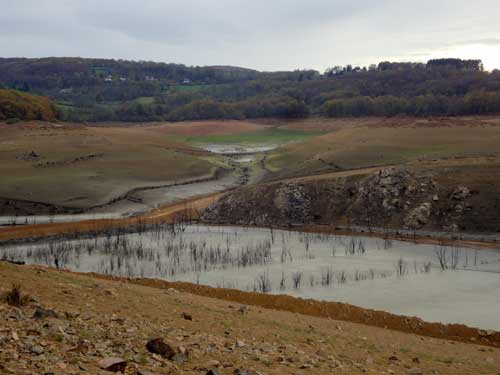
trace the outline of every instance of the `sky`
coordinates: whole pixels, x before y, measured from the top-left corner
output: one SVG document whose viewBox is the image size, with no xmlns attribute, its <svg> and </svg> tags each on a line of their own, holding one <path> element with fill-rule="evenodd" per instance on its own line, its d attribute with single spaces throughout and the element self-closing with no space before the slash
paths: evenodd
<svg viewBox="0 0 500 375">
<path fill-rule="evenodd" d="M 268 71 L 303 69 L 314 69 L 322 71 L 329 67 L 348 64 L 365 66 L 382 61 L 426 61 L 430 58 L 442 57 L 481 58 L 487 70 L 500 69 L 500 4 L 499 0 L 225 0 L 0 0 L 0 57 L 15 57 L 75 56 L 171 62 L 189 65 L 233 65 Z"/>
</svg>

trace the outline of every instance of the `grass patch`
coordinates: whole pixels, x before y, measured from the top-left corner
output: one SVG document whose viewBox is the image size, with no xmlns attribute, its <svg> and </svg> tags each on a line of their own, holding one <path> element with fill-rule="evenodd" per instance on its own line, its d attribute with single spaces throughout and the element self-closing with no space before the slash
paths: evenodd
<svg viewBox="0 0 500 375">
<path fill-rule="evenodd" d="M 133 102 L 144 105 L 149 105 L 154 104 L 155 100 L 154 97 L 139 97 L 135 99 L 134 98 Z"/>
<path fill-rule="evenodd" d="M 182 138 L 183 141 L 190 143 L 198 144 L 202 143 L 207 144 L 279 144 L 294 142 L 299 142 L 315 136 L 323 134 L 323 132 L 317 131 L 312 131 L 294 130 L 277 127 L 273 127 L 262 131 L 248 133 L 234 134 L 217 134 L 197 136 L 193 136 Z"/>
</svg>

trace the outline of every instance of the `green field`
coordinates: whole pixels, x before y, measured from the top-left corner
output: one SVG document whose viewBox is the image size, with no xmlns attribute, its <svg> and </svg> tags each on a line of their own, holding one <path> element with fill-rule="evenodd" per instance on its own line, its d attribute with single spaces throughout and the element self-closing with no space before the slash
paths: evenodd
<svg viewBox="0 0 500 375">
<path fill-rule="evenodd" d="M 280 126 L 270 127 L 260 131 L 254 132 L 234 134 L 217 134 L 183 137 L 179 137 L 179 139 L 185 142 L 193 144 L 249 144 L 254 145 L 258 144 L 262 145 L 269 144 L 281 144 L 304 141 L 312 137 L 318 136 L 325 133 L 320 131 L 315 131 L 293 130 Z"/>
</svg>

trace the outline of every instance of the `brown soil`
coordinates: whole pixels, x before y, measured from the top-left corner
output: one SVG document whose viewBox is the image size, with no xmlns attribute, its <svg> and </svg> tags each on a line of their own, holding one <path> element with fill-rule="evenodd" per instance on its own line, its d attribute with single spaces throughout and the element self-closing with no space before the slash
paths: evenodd
<svg viewBox="0 0 500 375">
<path fill-rule="evenodd" d="M 14 126 L 0 125 L 0 173 L 2 180 L 0 187 L 0 196 L 8 199 L 41 202 L 55 206 L 82 209 L 104 204 L 132 189 L 144 186 L 162 185 L 201 177 L 211 173 L 218 167 L 206 158 L 210 153 L 180 142 L 174 136 L 152 132 L 144 127 L 92 127 L 68 124 L 21 123 Z M 0 205 L 0 213 L 9 214 L 9 211 L 3 212 Z M 35 158 L 25 157 L 36 154 Z"/>
<path fill-rule="evenodd" d="M 138 369 L 156 374 L 204 374 L 210 369 L 216 369 L 222 375 L 232 374 L 238 368 L 257 374 L 329 374 L 334 373 L 357 374 L 497 374 L 500 367 L 500 349 L 476 344 L 497 345 L 499 334 L 485 332 L 481 334 L 474 330 L 459 326 L 429 325 L 420 321 L 392 316 L 344 305 L 326 304 L 287 297 L 269 296 L 145 280 L 132 281 L 100 278 L 37 267 L 17 266 L 0 263 L 0 293 L 6 291 L 12 283 L 20 284 L 24 293 L 31 295 L 38 301 L 17 310 L 0 303 L 0 348 L 0 373 L 33 374 L 51 372 L 58 374 L 107 374 L 96 365 L 105 356 L 118 356 L 128 361 L 127 373 L 136 374 Z M 186 362 L 181 363 L 165 360 L 146 351 L 146 342 L 160 336 L 176 350 L 183 347 L 188 353 Z M 409 332 L 423 324 L 419 333 L 441 337 L 435 338 L 343 321 L 351 316 L 358 322 L 377 322 L 378 326 L 391 328 L 398 322 Z M 30 319 L 37 304 L 54 310 L 61 318 Z M 34 346 L 45 353 L 41 355 L 32 352 Z M 193 317 L 191 322 L 183 318 L 183 312 Z M 244 309 L 240 303 L 251 306 Z"/>
<path fill-rule="evenodd" d="M 181 282 L 170 282 L 154 279 L 129 279 L 105 276 L 98 274 L 92 274 L 92 277 L 123 281 L 130 283 L 164 289 L 173 288 L 185 292 L 201 296 L 219 299 L 277 310 L 312 316 L 351 322 L 403 332 L 444 339 L 470 343 L 470 342 L 493 347 L 500 347 L 500 332 L 486 331 L 457 324 L 428 323 L 418 318 L 401 316 L 381 311 L 367 309 L 343 303 L 319 301 L 311 299 L 305 299 L 282 295 L 273 295 L 229 289 L 218 288 Z"/>
</svg>

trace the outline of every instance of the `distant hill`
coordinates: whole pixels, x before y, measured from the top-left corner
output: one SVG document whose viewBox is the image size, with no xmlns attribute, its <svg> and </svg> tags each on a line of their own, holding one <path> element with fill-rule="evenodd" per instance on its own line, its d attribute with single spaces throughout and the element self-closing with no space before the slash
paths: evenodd
<svg viewBox="0 0 500 375">
<path fill-rule="evenodd" d="M 13 121 L 16 120 L 32 120 L 55 121 L 57 118 L 57 111 L 52 101 L 46 97 L 25 93 L 13 90 L 0 89 L 0 121 L 7 120 Z"/>
<path fill-rule="evenodd" d="M 383 62 L 369 67 L 350 66 L 336 66 L 322 73 L 312 70 L 265 72 L 233 66 L 188 66 L 180 64 L 102 59 L 66 58 L 0 58 L 0 87 L 44 95 L 54 100 L 63 120 L 74 121 L 143 121 L 263 118 L 270 117 L 293 118 L 313 116 L 346 117 L 376 116 L 385 117 L 398 115 L 421 116 L 446 116 L 496 114 L 500 113 L 500 71 L 485 72 L 481 60 L 433 59 L 426 64 L 416 63 Z"/>
</svg>

